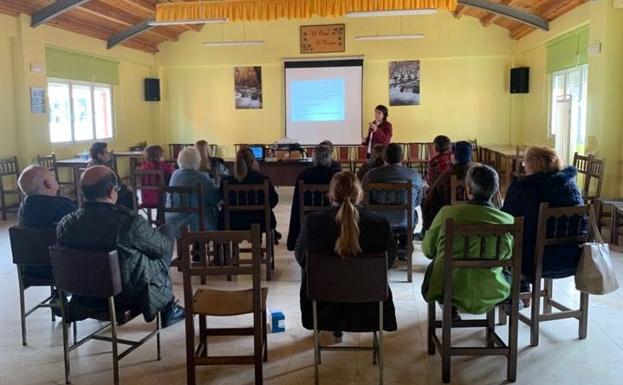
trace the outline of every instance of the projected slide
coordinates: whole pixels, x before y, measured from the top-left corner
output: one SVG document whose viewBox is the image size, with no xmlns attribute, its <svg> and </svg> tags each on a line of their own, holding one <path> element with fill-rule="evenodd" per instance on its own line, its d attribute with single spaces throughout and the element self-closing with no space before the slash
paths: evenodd
<svg viewBox="0 0 623 385">
<path fill-rule="evenodd" d="M 345 120 L 345 80 L 342 78 L 335 78 L 331 79 L 304 80 L 292 81 L 290 84 L 290 96 L 291 122 L 317 122 L 340 121 Z"/>
</svg>

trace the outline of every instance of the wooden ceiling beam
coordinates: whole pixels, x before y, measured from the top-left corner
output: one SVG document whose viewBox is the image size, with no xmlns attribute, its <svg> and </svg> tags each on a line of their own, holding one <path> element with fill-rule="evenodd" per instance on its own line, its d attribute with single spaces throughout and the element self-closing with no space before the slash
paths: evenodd
<svg viewBox="0 0 623 385">
<path fill-rule="evenodd" d="M 150 24 L 151 20 L 146 20 L 125 30 L 115 34 L 107 40 L 107 48 L 110 49 L 126 41 L 131 39 L 140 34 L 153 28 L 155 28 Z"/>
<path fill-rule="evenodd" d="M 458 0 L 460 4 L 469 6 L 489 12 L 495 13 L 500 15 L 543 30 L 549 30 L 549 22 L 545 19 L 537 15 L 522 11 L 515 8 L 504 5 L 487 0 Z"/>
<path fill-rule="evenodd" d="M 78 6 L 85 3 L 90 0 L 57 0 L 49 5 L 31 14 L 31 27 L 36 27 Z"/>
<path fill-rule="evenodd" d="M 456 10 L 455 8 L 454 14 L 455 18 L 459 19 L 462 16 L 466 9 L 466 6 L 462 5 L 457 5 Z"/>
<path fill-rule="evenodd" d="M 481 18 L 480 19 L 482 25 L 486 27 L 488 26 L 500 17 L 502 17 L 498 14 L 494 13 L 488 13 L 488 14 Z M 508 6 L 512 6 L 513 4 L 517 2 L 517 0 L 501 0 L 499 4 Z"/>
</svg>

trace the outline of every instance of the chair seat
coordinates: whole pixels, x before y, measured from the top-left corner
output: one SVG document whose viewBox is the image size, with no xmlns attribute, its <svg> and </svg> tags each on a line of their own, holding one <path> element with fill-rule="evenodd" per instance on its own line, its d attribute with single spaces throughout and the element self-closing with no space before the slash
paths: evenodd
<svg viewBox="0 0 623 385">
<path fill-rule="evenodd" d="M 22 277 L 22 281 L 24 285 L 24 287 L 31 287 L 50 286 L 54 286 L 54 279 L 50 277 L 51 278 L 41 277 Z"/>
<path fill-rule="evenodd" d="M 195 314 L 214 316 L 232 316 L 253 313 L 253 289 L 239 290 L 223 290 L 204 288 L 196 291 L 193 297 L 193 310 Z M 262 288 L 262 311 L 266 310 L 266 301 L 268 288 Z"/>
<path fill-rule="evenodd" d="M 141 310 L 137 307 L 123 310 L 117 309 L 116 312 L 116 318 L 118 324 L 124 324 L 129 322 L 136 317 L 142 314 Z M 93 315 L 91 318 L 101 321 L 111 321 L 108 311 L 97 314 Z"/>
</svg>

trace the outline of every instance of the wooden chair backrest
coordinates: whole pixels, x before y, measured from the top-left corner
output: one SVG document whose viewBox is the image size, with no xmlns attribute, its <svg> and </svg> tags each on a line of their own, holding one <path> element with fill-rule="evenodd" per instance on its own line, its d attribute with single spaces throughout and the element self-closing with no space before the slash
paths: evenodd
<svg viewBox="0 0 623 385">
<path fill-rule="evenodd" d="M 264 215 L 265 225 L 264 229 L 270 229 L 270 219 L 271 215 L 270 198 L 270 189 L 269 180 L 267 179 L 261 184 L 248 185 L 242 184 L 230 184 L 228 180 L 223 180 L 223 207 L 225 230 L 231 230 L 231 212 L 262 211 Z M 264 200 L 262 204 L 256 202 Z"/>
<path fill-rule="evenodd" d="M 480 151 L 477 140 L 476 138 L 468 140 L 467 140 L 472 146 L 472 161 L 475 162 L 479 162 L 480 160 Z"/>
<path fill-rule="evenodd" d="M 58 174 L 56 162 L 56 157 L 55 152 L 51 154 L 46 156 L 43 156 L 37 155 L 37 164 L 48 169 L 49 171 L 53 172 L 56 178 L 58 179 Z"/>
<path fill-rule="evenodd" d="M 349 258 L 342 258 L 330 253 L 308 253 L 306 260 L 307 291 L 309 299 L 319 301 L 346 303 L 366 303 L 383 301 L 388 298 L 387 268 L 387 257 L 385 253 L 363 254 Z"/>
<path fill-rule="evenodd" d="M 367 147 L 362 145 L 358 146 L 357 147 L 357 160 L 359 161 L 363 161 L 367 160 Z"/>
<path fill-rule="evenodd" d="M 166 213 L 177 213 L 196 214 L 198 218 L 198 227 L 200 231 L 204 231 L 205 205 L 203 195 L 203 186 L 198 182 L 195 186 L 162 186 L 160 189 L 160 198 L 157 216 L 157 220 L 160 225 L 166 223 Z M 174 202 L 176 207 L 171 207 Z"/>
<path fill-rule="evenodd" d="M 344 161 L 348 161 L 351 160 L 350 153 L 351 147 L 349 146 L 336 146 L 336 160 L 340 162 Z"/>
<path fill-rule="evenodd" d="M 9 228 L 11 248 L 13 263 L 19 265 L 36 265 L 51 266 L 49 251 L 49 247 L 57 243 L 57 238 L 56 227 L 26 227 L 17 225 Z"/>
<path fill-rule="evenodd" d="M 330 202 L 328 197 L 329 185 L 325 184 L 320 185 L 316 184 L 305 184 L 303 180 L 299 180 L 298 185 L 298 192 L 300 221 L 302 226 L 304 222 L 305 215 L 311 212 L 317 211 L 330 205 Z"/>
<path fill-rule="evenodd" d="M 405 215 L 407 219 L 407 231 L 412 233 L 414 209 L 413 206 L 413 194 L 411 182 L 405 181 L 397 181 L 395 182 L 369 183 L 364 185 L 364 205 L 369 209 L 377 212 L 388 211 L 394 211 L 398 210 L 405 211 Z M 378 202 L 378 194 L 384 192 L 386 203 L 382 203 Z"/>
<path fill-rule="evenodd" d="M 525 153 L 528 147 L 524 146 L 516 146 L 516 155 L 514 161 L 514 178 L 521 178 L 526 176 L 525 168 L 524 163 Z"/>
<path fill-rule="evenodd" d="M 0 177 L 7 176 L 16 176 L 18 179 L 20 173 L 18 165 L 18 161 L 16 156 L 10 158 L 0 159 Z"/>
<path fill-rule="evenodd" d="M 603 182 L 605 163 L 603 159 L 598 159 L 592 154 L 584 155 L 580 155 L 576 152 L 574 156 L 573 166 L 577 169 L 578 175 L 583 176 L 583 181 L 581 189 L 582 195 L 586 203 L 601 196 L 601 191 Z M 595 181 L 594 188 L 594 194 L 591 190 L 593 180 Z"/>
<path fill-rule="evenodd" d="M 457 224 L 451 217 L 445 221 L 444 270 L 444 299 L 443 303 L 448 304 L 452 303 L 452 283 L 454 269 L 489 269 L 501 267 L 512 270 L 513 296 L 519 296 L 519 283 L 521 275 L 521 267 L 523 232 L 523 218 L 515 218 L 515 223 L 507 225 L 503 224 Z M 513 239 L 513 246 L 512 253 L 509 259 L 500 259 L 501 246 L 502 238 L 510 235 Z M 478 239 L 480 246 L 475 254 L 473 248 L 467 247 L 469 241 L 473 242 L 474 239 Z M 456 242 L 463 243 L 467 246 L 461 248 L 462 254 L 456 256 L 455 247 Z M 495 238 L 495 248 L 488 247 Z"/>
<path fill-rule="evenodd" d="M 408 155 L 407 159 L 410 161 L 428 161 L 433 153 L 432 149 L 433 143 L 427 142 L 415 142 L 411 143 L 408 143 Z"/>
<path fill-rule="evenodd" d="M 168 144 L 170 159 L 175 160 L 177 159 L 180 152 L 186 147 L 192 147 L 193 145 L 194 144 L 189 144 L 171 143 L 173 144 Z"/>
<path fill-rule="evenodd" d="M 149 190 L 154 191 L 159 191 L 165 184 L 164 174 L 162 169 L 147 170 L 133 169 L 130 176 L 131 181 L 133 206 L 135 212 L 139 209 L 138 198 L 139 191 Z"/>
</svg>

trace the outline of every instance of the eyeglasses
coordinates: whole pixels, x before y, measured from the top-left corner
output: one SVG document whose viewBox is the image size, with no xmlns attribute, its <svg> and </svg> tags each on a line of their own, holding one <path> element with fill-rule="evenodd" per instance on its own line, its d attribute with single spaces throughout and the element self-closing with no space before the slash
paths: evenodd
<svg viewBox="0 0 623 385">
<path fill-rule="evenodd" d="M 118 184 L 117 183 L 114 187 L 114 189 L 117 193 L 118 192 L 121 190 L 121 186 Z"/>
</svg>

